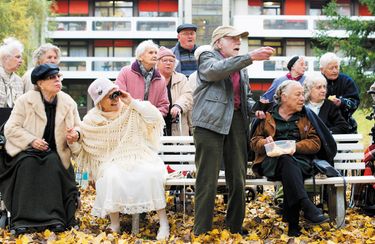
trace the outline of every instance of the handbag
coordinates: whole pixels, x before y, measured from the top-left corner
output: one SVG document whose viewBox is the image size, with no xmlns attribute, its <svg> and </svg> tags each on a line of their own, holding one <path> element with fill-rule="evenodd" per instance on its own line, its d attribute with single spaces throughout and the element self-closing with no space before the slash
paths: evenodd
<svg viewBox="0 0 375 244">
<path fill-rule="evenodd" d="M 341 173 L 325 160 L 319 159 L 313 159 L 312 164 L 314 173 L 320 173 L 325 175 L 328 177 L 337 177 L 341 176 Z"/>
</svg>

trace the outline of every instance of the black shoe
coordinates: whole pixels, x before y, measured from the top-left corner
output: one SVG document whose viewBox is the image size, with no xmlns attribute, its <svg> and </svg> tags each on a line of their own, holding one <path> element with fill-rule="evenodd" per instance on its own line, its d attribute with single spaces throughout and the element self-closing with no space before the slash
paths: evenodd
<svg viewBox="0 0 375 244">
<path fill-rule="evenodd" d="M 321 212 L 320 214 L 310 215 L 306 213 L 305 212 L 304 216 L 306 220 L 313 224 L 320 224 L 322 223 L 330 221 L 328 220 L 330 219 L 323 214 Z"/>
<path fill-rule="evenodd" d="M 11 229 L 11 233 L 15 235 L 16 236 L 18 236 L 22 234 L 28 233 L 28 228 L 24 227 L 18 227 L 20 228 L 16 228 L 12 230 Z"/>
<path fill-rule="evenodd" d="M 57 225 L 52 225 L 49 227 L 50 231 L 54 232 L 56 233 L 65 231 L 65 229 L 64 225 L 60 224 L 55 224 Z"/>
<path fill-rule="evenodd" d="M 288 236 L 293 237 L 298 237 L 302 234 L 300 230 L 301 230 L 301 227 L 297 226 L 298 227 L 293 227 L 289 226 L 288 232 Z"/>
</svg>

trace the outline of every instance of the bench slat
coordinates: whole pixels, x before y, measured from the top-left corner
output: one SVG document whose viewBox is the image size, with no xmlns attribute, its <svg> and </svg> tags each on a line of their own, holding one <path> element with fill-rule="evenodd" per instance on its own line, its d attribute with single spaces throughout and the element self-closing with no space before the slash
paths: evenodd
<svg viewBox="0 0 375 244">
<path fill-rule="evenodd" d="M 356 170 L 365 169 L 365 163 L 361 162 L 362 163 L 334 163 L 334 165 L 335 169 L 342 170 Z"/>
<path fill-rule="evenodd" d="M 359 151 L 363 151 L 364 147 L 363 144 L 359 143 L 338 143 L 337 146 L 337 150 L 340 151 L 346 151 L 346 150 L 350 151 L 354 151 L 358 150 Z"/>
<path fill-rule="evenodd" d="M 347 141 L 345 142 L 355 141 L 359 141 L 363 139 L 363 135 L 361 134 L 333 134 L 333 138 L 334 138 L 336 142 L 340 142 Z"/>
<path fill-rule="evenodd" d="M 352 160 L 363 160 L 364 158 L 364 154 L 362 153 L 337 153 L 334 159 L 335 161 Z"/>
<path fill-rule="evenodd" d="M 375 183 L 375 177 L 373 176 L 347 176 L 345 177 L 346 184 L 372 183 Z M 248 179 L 246 180 L 246 184 L 247 186 L 256 185 L 281 185 L 281 181 L 268 181 L 267 179 L 263 178 L 261 179 Z M 315 183 L 318 185 L 332 184 L 335 185 L 341 185 L 343 184 L 343 177 L 330 177 L 332 178 L 316 179 L 315 178 Z M 195 185 L 195 179 L 188 178 L 184 178 L 182 179 L 167 179 L 166 184 L 167 185 Z M 305 179 L 305 184 L 310 185 L 314 184 L 313 183 L 313 179 L 307 179 L 306 181 Z M 225 179 L 219 179 L 218 182 L 219 185 L 225 185 Z"/>
</svg>

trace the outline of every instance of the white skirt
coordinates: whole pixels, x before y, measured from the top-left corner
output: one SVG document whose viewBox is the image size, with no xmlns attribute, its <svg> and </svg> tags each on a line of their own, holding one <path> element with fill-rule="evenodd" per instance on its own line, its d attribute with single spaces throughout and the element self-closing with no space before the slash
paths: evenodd
<svg viewBox="0 0 375 244">
<path fill-rule="evenodd" d="M 146 212 L 163 209 L 166 205 L 164 185 L 167 173 L 164 164 L 159 157 L 151 162 L 137 161 L 139 162 L 132 162 L 132 167 L 123 167 L 125 162 L 118 163 L 114 162 L 106 163 L 100 166 L 98 172 L 99 177 L 96 182 L 96 197 L 92 211 L 92 215 L 103 218 L 110 213 L 120 212 L 126 214 L 132 214 Z"/>
</svg>

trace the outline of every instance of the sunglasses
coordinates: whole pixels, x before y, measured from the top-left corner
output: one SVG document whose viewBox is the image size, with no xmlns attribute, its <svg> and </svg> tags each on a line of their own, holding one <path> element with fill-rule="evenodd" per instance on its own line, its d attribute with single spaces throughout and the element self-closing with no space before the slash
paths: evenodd
<svg viewBox="0 0 375 244">
<path fill-rule="evenodd" d="M 50 75 L 45 78 L 45 80 L 60 79 L 62 76 L 62 74 L 58 74 L 60 73 L 56 74 Z"/>
</svg>

